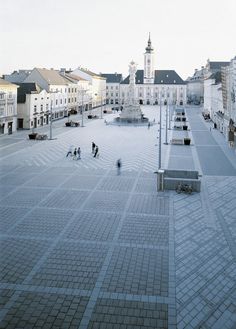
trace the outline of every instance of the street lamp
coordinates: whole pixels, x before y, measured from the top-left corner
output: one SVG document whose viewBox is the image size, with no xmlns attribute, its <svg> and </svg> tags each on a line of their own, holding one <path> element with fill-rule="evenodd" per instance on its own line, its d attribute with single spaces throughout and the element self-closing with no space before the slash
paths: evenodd
<svg viewBox="0 0 236 329">
<path fill-rule="evenodd" d="M 52 104 L 51 102 L 50 111 L 50 138 L 48 139 L 52 140 Z"/>
<path fill-rule="evenodd" d="M 161 145 L 162 147 L 161 143 L 162 145 L 161 139 L 161 135 L 162 119 L 162 106 L 161 97 L 160 100 L 160 107 L 159 122 L 159 157 L 158 161 L 159 159 L 158 169 L 161 169 Z"/>
<path fill-rule="evenodd" d="M 168 145 L 168 140 L 167 142 L 168 134 L 168 100 L 166 103 L 166 112 L 165 110 L 166 114 L 166 118 L 165 129 L 165 143 L 163 144 Z"/>
</svg>

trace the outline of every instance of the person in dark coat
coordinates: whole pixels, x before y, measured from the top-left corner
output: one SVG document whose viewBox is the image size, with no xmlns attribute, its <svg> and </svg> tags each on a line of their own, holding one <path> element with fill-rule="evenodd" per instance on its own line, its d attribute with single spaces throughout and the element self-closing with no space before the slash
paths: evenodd
<svg viewBox="0 0 236 329">
<path fill-rule="evenodd" d="M 81 151 L 80 147 L 78 147 L 77 152 L 77 160 L 81 159 Z"/>
<path fill-rule="evenodd" d="M 120 175 L 121 171 L 121 168 L 122 164 L 121 159 L 118 159 L 116 163 L 117 169 L 117 175 Z"/>
<path fill-rule="evenodd" d="M 92 154 L 94 154 L 95 149 L 96 145 L 93 141 L 92 143 Z"/>
<path fill-rule="evenodd" d="M 98 150 L 99 150 L 97 145 L 95 148 L 95 150 L 94 157 L 98 157 Z"/>
</svg>

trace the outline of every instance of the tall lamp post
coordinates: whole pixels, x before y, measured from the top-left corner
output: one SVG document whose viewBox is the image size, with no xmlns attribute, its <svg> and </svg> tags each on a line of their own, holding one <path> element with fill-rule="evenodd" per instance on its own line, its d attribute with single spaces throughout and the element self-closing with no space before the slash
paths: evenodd
<svg viewBox="0 0 236 329">
<path fill-rule="evenodd" d="M 168 140 L 167 142 L 168 134 L 168 101 L 166 101 L 166 109 L 165 113 L 166 111 L 166 115 L 165 130 L 165 143 L 163 144 L 168 145 Z"/>
<path fill-rule="evenodd" d="M 162 144 L 161 139 L 161 135 L 162 119 L 162 102 L 160 97 L 160 107 L 159 122 L 159 156 L 158 161 L 159 159 L 158 168 L 159 169 L 161 169 L 161 148 Z"/>
<path fill-rule="evenodd" d="M 50 138 L 48 139 L 52 140 L 52 105 L 51 103 L 50 110 Z"/>
</svg>

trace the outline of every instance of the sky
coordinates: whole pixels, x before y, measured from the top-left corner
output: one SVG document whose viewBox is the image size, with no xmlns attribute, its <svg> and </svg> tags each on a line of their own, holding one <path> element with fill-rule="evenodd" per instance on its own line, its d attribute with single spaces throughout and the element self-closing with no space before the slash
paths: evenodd
<svg viewBox="0 0 236 329">
<path fill-rule="evenodd" d="M 15 70 L 24 69 L 31 69 L 35 67 L 50 68 L 70 68 L 74 69 L 80 66 L 91 70 L 97 73 L 112 73 L 117 72 L 127 76 L 129 61 L 134 60 L 138 65 L 138 69 L 143 69 L 144 54 L 149 32 L 155 53 L 155 69 L 174 69 L 184 79 L 193 74 L 195 68 L 200 68 L 206 64 L 208 58 L 212 61 L 228 61 L 236 56 L 236 43 L 235 39 L 236 25 L 236 0 L 73 0 L 0 0 L 0 75 L 10 73 Z"/>
</svg>

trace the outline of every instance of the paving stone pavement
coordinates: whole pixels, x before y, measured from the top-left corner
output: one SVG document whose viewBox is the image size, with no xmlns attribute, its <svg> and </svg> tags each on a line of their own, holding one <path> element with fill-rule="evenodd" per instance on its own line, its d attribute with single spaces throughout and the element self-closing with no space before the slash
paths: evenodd
<svg viewBox="0 0 236 329">
<path fill-rule="evenodd" d="M 75 131 L 58 134 L 57 140 L 31 144 L 30 151 L 24 140 L 22 147 L 2 157 L 0 164 L 0 181 L 1 185 L 0 204 L 1 217 L 0 222 L 1 266 L 0 277 L 0 328 L 20 328 L 139 329 L 143 328 L 168 329 L 196 328 L 211 329 L 232 329 L 236 327 L 236 221 L 236 203 L 236 176 L 202 176 L 202 193 L 189 195 L 156 191 L 156 177 L 153 173 L 156 169 L 156 128 L 131 128 L 133 138 L 138 140 L 136 151 L 130 139 L 132 135 L 128 129 L 122 129 L 124 141 L 112 148 L 115 132 L 120 136 L 119 127 L 109 129 L 112 139 L 104 138 L 103 123 L 100 121 L 87 126 L 89 141 L 83 140 L 86 130 L 78 138 L 84 146 L 84 158 L 82 162 L 64 158 L 70 138 L 75 138 Z M 94 139 L 94 129 L 98 126 L 101 132 L 98 136 L 104 152 L 100 159 L 93 159 L 90 152 L 90 138 Z M 115 160 L 119 154 L 125 159 L 120 177 L 116 174 Z M 189 156 L 198 167 L 197 152 L 192 151 Z M 56 144 L 56 154 L 50 153 Z M 174 148 L 169 154 L 175 154 Z M 7 148 L 7 141 L 2 144 Z M 183 157 L 185 152 L 181 149 Z"/>
</svg>

